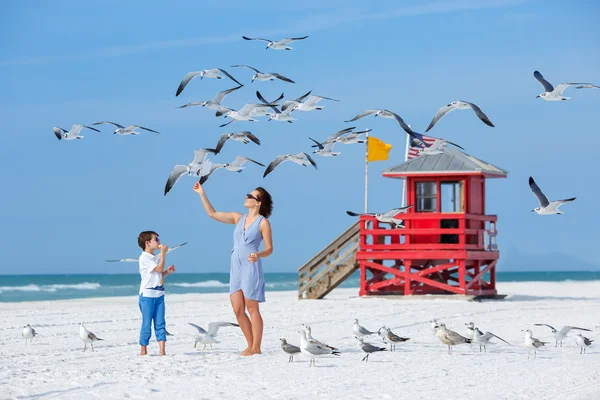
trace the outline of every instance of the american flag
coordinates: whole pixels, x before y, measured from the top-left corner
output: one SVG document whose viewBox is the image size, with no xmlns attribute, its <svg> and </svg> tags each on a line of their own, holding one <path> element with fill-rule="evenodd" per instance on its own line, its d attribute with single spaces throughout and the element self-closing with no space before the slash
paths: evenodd
<svg viewBox="0 0 600 400">
<path fill-rule="evenodd" d="M 409 149 L 407 155 L 407 160 L 410 160 L 418 156 L 419 154 L 422 149 L 421 147 L 409 147 Z M 422 135 L 422 140 L 429 145 L 431 145 L 439 138 Z M 410 138 L 409 136 L 408 143 L 410 143 Z"/>
</svg>

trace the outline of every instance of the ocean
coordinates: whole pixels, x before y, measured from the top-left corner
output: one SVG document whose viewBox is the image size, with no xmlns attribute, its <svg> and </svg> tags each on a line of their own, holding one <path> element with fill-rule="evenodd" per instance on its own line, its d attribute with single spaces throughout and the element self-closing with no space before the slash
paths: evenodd
<svg viewBox="0 0 600 400">
<path fill-rule="evenodd" d="M 140 279 L 138 274 L 76 274 L 72 275 L 0 275 L 0 302 L 44 301 L 83 298 L 125 296 L 136 296 L 138 292 Z M 168 294 L 205 293 L 228 293 L 229 273 L 177 273 L 168 277 L 165 281 L 165 287 Z M 540 272 L 497 272 L 497 282 L 514 282 L 543 281 L 547 282 L 600 280 L 600 271 L 562 271 Z M 298 285 L 297 273 L 265 273 L 267 291 L 282 291 L 297 290 Z M 353 288 L 359 288 L 359 275 L 357 271 L 338 287 Z"/>
</svg>

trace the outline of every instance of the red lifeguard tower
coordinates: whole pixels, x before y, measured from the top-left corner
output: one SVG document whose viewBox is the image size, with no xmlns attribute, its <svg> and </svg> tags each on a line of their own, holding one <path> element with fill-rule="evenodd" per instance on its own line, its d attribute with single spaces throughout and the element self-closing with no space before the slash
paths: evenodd
<svg viewBox="0 0 600 400">
<path fill-rule="evenodd" d="M 453 294 L 483 296 L 496 296 L 495 268 L 499 255 L 496 243 L 496 215 L 485 215 L 485 178 L 506 178 L 507 172 L 497 167 L 451 147 L 447 146 L 442 154 L 422 155 L 384 171 L 383 177 L 406 180 L 406 204 L 413 205 L 407 213 L 396 216 L 404 221 L 404 228 L 395 229 L 388 224 L 378 222 L 375 217 L 362 216 L 360 220 L 359 242 L 356 257 L 360 270 L 360 295 L 382 295 Z"/>
</svg>

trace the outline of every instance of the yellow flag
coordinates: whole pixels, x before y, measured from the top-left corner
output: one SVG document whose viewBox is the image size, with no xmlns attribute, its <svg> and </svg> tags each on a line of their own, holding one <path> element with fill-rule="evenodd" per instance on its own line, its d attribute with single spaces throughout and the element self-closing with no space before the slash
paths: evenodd
<svg viewBox="0 0 600 400">
<path fill-rule="evenodd" d="M 369 136 L 368 138 L 367 161 L 370 162 L 375 161 L 379 161 L 388 160 L 389 152 L 393 145 L 388 144 L 373 136 Z"/>
</svg>

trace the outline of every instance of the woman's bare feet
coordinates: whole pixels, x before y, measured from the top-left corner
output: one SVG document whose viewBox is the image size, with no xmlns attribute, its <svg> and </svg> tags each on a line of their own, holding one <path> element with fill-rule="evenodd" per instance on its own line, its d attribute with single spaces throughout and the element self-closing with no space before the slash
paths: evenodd
<svg viewBox="0 0 600 400">
<path fill-rule="evenodd" d="M 252 348 L 249 350 L 251 355 L 260 354 L 261 354 L 261 352 L 260 348 L 258 349 Z"/>
<path fill-rule="evenodd" d="M 244 356 L 250 356 L 254 353 L 252 353 L 250 348 L 247 348 L 239 355 Z"/>
</svg>

